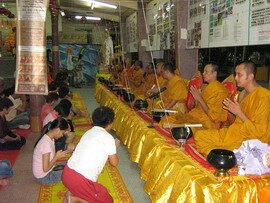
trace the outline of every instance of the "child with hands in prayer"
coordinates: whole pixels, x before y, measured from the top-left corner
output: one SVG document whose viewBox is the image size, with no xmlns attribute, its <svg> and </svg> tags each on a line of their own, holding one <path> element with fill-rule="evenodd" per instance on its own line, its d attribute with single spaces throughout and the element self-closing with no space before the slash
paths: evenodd
<svg viewBox="0 0 270 203">
<path fill-rule="evenodd" d="M 55 144 L 54 140 L 62 137 L 68 128 L 68 124 L 66 120 L 62 118 L 58 118 L 50 122 L 44 127 L 42 131 L 42 135 L 35 145 L 33 156 L 33 174 L 37 181 L 42 184 L 53 184 L 57 182 L 61 181 L 62 171 L 58 166 L 62 166 L 62 170 L 65 162 L 59 162 L 56 166 L 56 162 L 66 157 L 71 151 L 65 150 L 66 151 L 60 150 L 55 153 Z"/>
</svg>

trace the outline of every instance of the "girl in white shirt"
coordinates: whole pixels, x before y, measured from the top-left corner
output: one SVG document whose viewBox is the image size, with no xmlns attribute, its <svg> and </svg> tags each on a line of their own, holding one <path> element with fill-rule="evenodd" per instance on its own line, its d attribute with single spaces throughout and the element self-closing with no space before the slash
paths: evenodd
<svg viewBox="0 0 270 203">
<path fill-rule="evenodd" d="M 62 170 L 59 170 L 61 164 L 63 169 L 64 162 L 59 162 L 58 166 L 55 166 L 58 160 L 65 158 L 69 152 L 60 150 L 55 153 L 55 145 L 54 140 L 58 138 L 62 137 L 68 128 L 68 124 L 66 120 L 62 118 L 58 118 L 50 122 L 43 128 L 42 132 L 43 132 L 41 137 L 36 143 L 33 155 L 33 174 L 39 183 L 44 184 L 52 184 L 61 181 Z"/>
</svg>

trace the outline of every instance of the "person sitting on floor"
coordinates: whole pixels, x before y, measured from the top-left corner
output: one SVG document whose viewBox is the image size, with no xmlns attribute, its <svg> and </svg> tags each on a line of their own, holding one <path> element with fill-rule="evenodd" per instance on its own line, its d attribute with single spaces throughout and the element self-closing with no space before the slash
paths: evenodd
<svg viewBox="0 0 270 203">
<path fill-rule="evenodd" d="M 5 115 L 6 115 L 10 112 L 11 108 L 13 105 L 12 101 L 8 98 L 1 98 L 0 101 L 0 150 L 17 150 L 21 148 L 26 142 L 26 139 L 23 137 L 16 134 L 15 132 L 11 131 L 7 125 L 6 118 L 5 120 Z"/>
<path fill-rule="evenodd" d="M 256 68 L 255 64 L 249 61 L 240 63 L 236 68 L 235 73 L 235 79 L 238 86 L 244 88 L 247 93 L 242 101 L 238 103 L 237 99 L 232 100 L 228 98 L 225 99 L 223 103 L 223 108 L 233 113 L 236 117 L 234 123 L 227 128 L 223 128 L 219 130 L 214 129 L 204 130 L 200 130 L 195 133 L 195 143 L 199 152 L 200 152 L 206 155 L 213 149 L 219 148 L 231 150 L 238 149 L 244 140 L 257 139 L 265 143 L 270 143 L 270 91 L 258 85 L 255 80 Z"/>
<path fill-rule="evenodd" d="M 39 183 L 44 184 L 53 184 L 57 182 L 61 181 L 62 172 L 61 168 L 61 166 L 65 165 L 65 162 L 59 162 L 57 165 L 57 161 L 61 160 L 64 158 L 66 158 L 70 151 L 64 150 L 60 150 L 55 153 L 55 139 L 62 137 L 68 128 L 68 124 L 64 118 L 58 118 L 53 121 L 48 123 L 47 125 L 43 127 L 42 131 L 41 136 L 35 145 L 33 156 L 33 163 L 32 167 L 34 176 Z"/>
<path fill-rule="evenodd" d="M 156 66 L 157 81 L 155 83 L 151 88 L 147 90 L 146 95 L 147 96 L 149 96 L 153 94 L 153 93 L 157 93 L 159 91 L 158 86 L 159 88 L 166 87 L 166 82 L 168 81 L 164 79 L 162 75 L 163 67 L 164 63 L 163 62 L 159 62 Z"/>
<path fill-rule="evenodd" d="M 10 111 L 7 115 L 5 115 L 8 127 L 11 129 L 18 128 L 25 129 L 29 129 L 30 127 L 29 123 L 30 121 L 30 109 L 28 109 L 26 108 L 27 104 L 25 95 L 20 95 L 20 96 L 15 94 L 15 86 L 13 86 L 11 87 L 6 89 L 5 92 L 5 97 L 9 98 L 13 103 L 13 105 Z"/>
<path fill-rule="evenodd" d="M 140 93 L 140 89 L 142 88 L 143 84 L 143 79 L 144 81 L 143 77 L 145 72 L 144 73 L 143 65 L 141 61 L 135 61 L 134 66 L 134 71 L 133 75 L 129 78 L 130 84 L 131 89 L 134 94 L 137 95 Z"/>
<path fill-rule="evenodd" d="M 185 83 L 184 80 L 177 75 L 175 73 L 175 67 L 170 63 L 166 63 L 163 65 L 163 69 L 162 74 L 164 79 L 168 80 L 168 81 L 166 85 L 166 89 L 162 94 L 162 98 L 165 110 L 175 110 L 179 112 L 186 113 L 185 100 L 187 96 L 187 88 Z M 165 116 L 160 120 L 160 125 L 167 122 L 166 116 Z M 160 101 L 158 101 L 160 105 L 158 106 L 160 107 L 154 107 L 159 109 L 161 108 L 163 109 L 163 108 Z M 154 105 L 157 106 L 157 104 Z"/>
<path fill-rule="evenodd" d="M 53 111 L 53 106 L 55 102 L 59 99 L 59 95 L 57 93 L 53 92 L 49 93 L 46 97 L 46 103 L 42 106 L 40 114 L 40 118 L 42 122 L 43 122 L 43 121 L 48 114 Z"/>
<path fill-rule="evenodd" d="M 79 201 L 88 202 L 104 202 L 108 203 L 113 202 L 113 199 L 106 188 L 97 182 L 98 177 L 100 174 L 107 161 L 113 166 L 118 166 L 118 158 L 116 154 L 116 147 L 119 146 L 120 142 L 118 139 L 114 139 L 110 133 L 108 133 L 112 128 L 112 124 L 115 116 L 113 110 L 108 107 L 100 107 L 95 109 L 92 116 L 94 127 L 87 131 L 82 137 L 76 148 L 64 169 L 62 176 L 62 180 L 63 184 L 67 187 L 71 194 L 70 199 Z"/>
<path fill-rule="evenodd" d="M 5 186 L 9 184 L 9 178 L 13 176 L 13 170 L 10 162 L 8 161 L 10 160 L 0 160 L 0 186 Z"/>
<path fill-rule="evenodd" d="M 191 92 L 196 102 L 196 107 L 192 109 L 192 110 L 185 114 L 180 113 L 175 116 L 171 116 L 168 118 L 169 122 L 172 122 L 180 124 L 193 123 L 203 124 L 204 129 L 219 129 L 221 121 L 226 121 L 227 117 L 227 111 L 223 108 L 222 101 L 229 96 L 229 92 L 224 86 L 224 85 L 217 81 L 218 70 L 218 66 L 214 63 L 208 63 L 204 68 L 203 77 L 204 81 L 208 84 L 202 91 L 193 86 L 191 88 Z M 193 134 L 197 128 L 192 128 Z"/>
<path fill-rule="evenodd" d="M 63 108 L 64 108 L 63 106 L 58 104 L 53 110 L 52 112 L 48 113 L 46 117 L 44 119 L 42 123 L 43 123 L 43 127 L 48 124 L 48 122 L 52 121 L 57 118 L 62 114 L 63 114 Z"/>
<path fill-rule="evenodd" d="M 73 151 L 75 147 L 75 146 L 73 143 L 74 138 L 75 136 L 74 131 L 74 127 L 70 125 L 70 121 L 67 121 L 69 126 L 68 130 L 65 133 L 61 138 L 55 140 L 55 143 L 56 151 L 60 150 L 67 149 L 70 151 Z M 45 126 L 50 122 L 60 117 L 64 118 L 65 120 L 69 120 L 70 110 L 70 106 L 68 109 L 66 105 L 63 105 L 63 103 L 59 103 L 54 109 L 53 111 L 46 116 L 43 122 L 43 126 Z M 71 128 L 73 128 L 73 132 L 71 132 Z"/>
<path fill-rule="evenodd" d="M 58 102 L 55 103 L 55 105 L 61 103 L 59 102 L 63 99 L 66 99 L 71 100 L 71 94 L 70 89 L 66 86 L 62 86 L 59 88 L 58 95 L 59 93 L 59 98 Z M 71 111 L 75 114 L 73 115 L 75 115 L 83 117 L 87 117 L 89 116 L 88 112 L 83 112 L 73 104 L 72 105 Z"/>
</svg>

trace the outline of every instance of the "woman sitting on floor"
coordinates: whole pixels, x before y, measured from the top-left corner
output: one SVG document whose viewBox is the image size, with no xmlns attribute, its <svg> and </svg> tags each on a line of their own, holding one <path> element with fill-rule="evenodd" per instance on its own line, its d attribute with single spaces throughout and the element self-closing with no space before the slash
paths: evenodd
<svg viewBox="0 0 270 203">
<path fill-rule="evenodd" d="M 61 181 L 62 169 L 58 166 L 63 166 L 66 162 L 61 162 L 56 166 L 57 161 L 61 160 L 66 157 L 70 152 L 61 150 L 55 152 L 55 144 L 54 140 L 59 138 L 63 136 L 65 132 L 68 128 L 68 124 L 64 118 L 58 118 L 53 121 L 48 123 L 42 130 L 42 135 L 35 145 L 33 156 L 33 174 L 37 181 L 42 184 L 53 184 L 57 182 Z"/>
<path fill-rule="evenodd" d="M 26 142 L 26 139 L 23 137 L 16 134 L 15 132 L 11 131 L 7 125 L 6 118 L 5 120 L 5 115 L 6 115 L 10 112 L 11 108 L 13 105 L 12 101 L 8 98 L 1 98 L 0 101 L 0 151 L 5 150 L 17 150 L 21 148 Z"/>
</svg>

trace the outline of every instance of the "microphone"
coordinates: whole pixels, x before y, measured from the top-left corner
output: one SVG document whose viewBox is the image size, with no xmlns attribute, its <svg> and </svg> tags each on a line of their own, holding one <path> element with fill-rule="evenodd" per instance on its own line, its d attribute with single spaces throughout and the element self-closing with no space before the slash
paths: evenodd
<svg viewBox="0 0 270 203">
<path fill-rule="evenodd" d="M 160 93 L 164 92 L 167 88 L 165 87 L 160 88 L 160 91 L 157 92 L 152 94 L 153 95 L 148 96 L 147 99 L 150 98 L 148 99 L 153 99 L 151 98 L 155 99 L 159 97 Z"/>
</svg>

